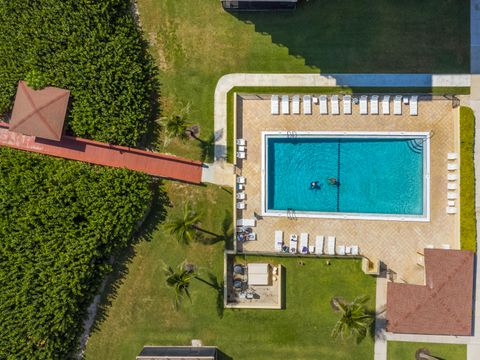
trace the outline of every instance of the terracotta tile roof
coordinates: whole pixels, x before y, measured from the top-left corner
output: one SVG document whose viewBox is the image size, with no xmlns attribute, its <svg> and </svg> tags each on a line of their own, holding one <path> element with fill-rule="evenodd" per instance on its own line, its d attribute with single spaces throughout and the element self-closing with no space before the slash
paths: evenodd
<svg viewBox="0 0 480 360">
<path fill-rule="evenodd" d="M 425 249 L 425 272 L 426 285 L 415 285 L 395 283 L 387 283 L 387 331 L 398 333 L 407 333 L 441 335 L 471 335 L 472 327 L 474 264 L 474 252 L 459 250 Z"/>
<path fill-rule="evenodd" d="M 27 86 L 24 81 L 19 81 L 12 114 L 10 122 L 10 130 L 26 135 L 30 135 L 53 140 L 60 140 L 62 135 L 65 117 L 67 109 L 70 91 L 53 87 L 48 87 L 41 90 L 35 90 Z"/>
</svg>

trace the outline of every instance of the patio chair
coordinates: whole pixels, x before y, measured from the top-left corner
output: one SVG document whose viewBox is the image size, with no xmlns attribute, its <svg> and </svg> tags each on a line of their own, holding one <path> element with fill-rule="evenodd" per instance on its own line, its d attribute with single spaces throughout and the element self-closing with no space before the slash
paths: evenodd
<svg viewBox="0 0 480 360">
<path fill-rule="evenodd" d="M 291 234 L 290 237 L 290 243 L 289 252 L 295 254 L 293 253 L 297 253 L 298 243 L 298 239 L 296 234 Z"/>
<path fill-rule="evenodd" d="M 284 114 L 289 114 L 289 96 L 287 95 L 283 95 L 281 98 L 281 113 Z"/>
<path fill-rule="evenodd" d="M 278 252 L 282 252 L 283 246 L 283 231 L 279 230 L 275 231 L 275 251 Z"/>
<path fill-rule="evenodd" d="M 457 184 L 454 182 L 448 182 L 447 187 L 448 190 L 456 190 L 457 188 Z"/>
<path fill-rule="evenodd" d="M 454 152 L 449 152 L 447 155 L 447 159 L 450 160 L 456 160 L 458 158 L 458 154 Z"/>
<path fill-rule="evenodd" d="M 296 95 L 292 97 L 292 113 L 295 114 L 300 114 L 300 97 L 297 95 Z"/>
<path fill-rule="evenodd" d="M 324 240 L 324 236 L 322 235 L 318 235 L 320 236 L 316 236 L 315 253 L 317 255 L 321 255 L 323 254 Z"/>
<path fill-rule="evenodd" d="M 391 114 L 390 113 L 390 96 L 388 95 L 384 95 L 382 101 L 382 114 L 387 115 Z"/>
<path fill-rule="evenodd" d="M 456 214 L 457 212 L 457 208 L 455 207 L 447 207 L 446 210 L 447 214 Z"/>
<path fill-rule="evenodd" d="M 458 169 L 458 165 L 455 163 L 449 163 L 448 166 L 448 171 L 454 171 Z"/>
<path fill-rule="evenodd" d="M 240 138 L 236 140 L 236 145 L 241 146 L 245 146 L 246 144 L 246 140 L 242 138 Z"/>
<path fill-rule="evenodd" d="M 327 246 L 327 254 L 330 255 L 335 255 L 335 246 L 336 240 L 335 236 L 329 236 L 327 240 L 328 241 Z"/>
<path fill-rule="evenodd" d="M 307 115 L 311 115 L 312 113 L 312 97 L 309 95 L 304 95 L 303 98 L 303 113 Z"/>
<path fill-rule="evenodd" d="M 322 115 L 326 115 L 328 114 L 327 97 L 326 95 L 322 95 L 319 97 L 319 101 L 320 113 Z"/>
<path fill-rule="evenodd" d="M 358 245 L 352 245 L 351 248 L 351 254 L 354 255 L 354 256 L 359 255 L 359 249 Z"/>
<path fill-rule="evenodd" d="M 236 157 L 239 159 L 246 159 L 246 153 L 241 151 L 237 151 L 239 152 L 236 152 Z"/>
<path fill-rule="evenodd" d="M 402 115 L 402 96 L 400 95 L 396 95 L 394 99 L 394 115 Z"/>
<path fill-rule="evenodd" d="M 447 195 L 447 199 L 452 200 L 458 199 L 458 194 L 454 192 L 448 192 Z"/>
<path fill-rule="evenodd" d="M 418 114 L 418 96 L 411 96 L 410 101 L 410 115 L 415 116 L 419 115 Z"/>
<path fill-rule="evenodd" d="M 242 201 L 241 202 L 237 202 L 236 207 L 238 209 L 242 210 L 246 208 L 246 203 Z"/>
<path fill-rule="evenodd" d="M 441 247 L 443 249 L 450 249 L 450 245 L 448 244 L 442 244 Z"/>
<path fill-rule="evenodd" d="M 448 200 L 447 203 L 448 206 L 451 207 L 455 207 L 455 201 L 453 200 Z"/>
<path fill-rule="evenodd" d="M 303 254 L 308 254 L 308 244 L 309 234 L 307 233 L 301 233 L 300 238 L 300 252 Z"/>
<path fill-rule="evenodd" d="M 371 99 L 370 100 L 370 110 L 371 114 L 378 115 L 379 113 L 379 96 L 377 95 L 372 95 Z"/>
<path fill-rule="evenodd" d="M 256 220 L 254 219 L 238 219 L 236 222 L 236 226 L 239 227 L 255 227 L 256 225 Z"/>
<path fill-rule="evenodd" d="M 246 180 L 244 176 L 237 176 L 237 184 L 245 184 Z"/>
<path fill-rule="evenodd" d="M 341 245 L 337 247 L 337 253 L 338 255 L 342 255 L 342 256 L 346 254 L 345 250 L 346 250 L 344 245 Z"/>
<path fill-rule="evenodd" d="M 246 199 L 246 195 L 245 192 L 237 192 L 236 195 L 236 199 L 240 200 L 244 200 Z"/>
<path fill-rule="evenodd" d="M 332 114 L 334 115 L 338 115 L 340 114 L 339 105 L 339 100 L 338 95 L 333 95 L 331 98 L 331 106 Z"/>
<path fill-rule="evenodd" d="M 272 95 L 271 100 L 271 114 L 274 115 L 278 115 L 279 113 L 279 96 L 277 95 Z"/>
<path fill-rule="evenodd" d="M 367 115 L 368 113 L 368 106 L 367 102 L 368 100 L 368 96 L 364 95 L 363 94 L 360 98 L 359 104 L 360 106 L 360 115 Z"/>
<path fill-rule="evenodd" d="M 343 97 L 343 113 L 349 115 L 352 113 L 352 99 L 350 95 L 346 95 L 344 96 Z"/>
<path fill-rule="evenodd" d="M 458 176 L 456 174 L 450 173 L 447 175 L 448 181 L 454 181 L 458 179 Z"/>
</svg>

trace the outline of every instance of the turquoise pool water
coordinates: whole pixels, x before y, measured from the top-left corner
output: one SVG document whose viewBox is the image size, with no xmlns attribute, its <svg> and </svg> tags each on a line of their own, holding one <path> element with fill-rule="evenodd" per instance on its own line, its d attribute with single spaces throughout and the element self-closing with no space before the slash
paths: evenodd
<svg viewBox="0 0 480 360">
<path fill-rule="evenodd" d="M 423 172 L 424 138 L 316 138 L 300 136 L 296 138 L 274 137 L 267 137 L 267 178 L 266 182 L 268 191 L 267 210 L 290 210 L 312 212 L 423 215 Z M 311 188 L 311 182 L 317 182 L 315 189 Z M 337 184 L 332 184 L 334 178 Z"/>
</svg>

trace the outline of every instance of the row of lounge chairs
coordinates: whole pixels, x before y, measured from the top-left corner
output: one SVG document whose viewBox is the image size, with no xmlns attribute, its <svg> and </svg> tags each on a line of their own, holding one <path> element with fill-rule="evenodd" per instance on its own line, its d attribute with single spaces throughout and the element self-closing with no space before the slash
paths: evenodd
<svg viewBox="0 0 480 360">
<path fill-rule="evenodd" d="M 237 148 L 236 157 L 239 159 L 246 159 L 246 141 L 243 139 L 237 139 L 236 142 Z"/>
<path fill-rule="evenodd" d="M 450 153 L 448 153 L 447 158 L 449 162 L 447 166 L 448 171 L 447 178 L 447 205 L 446 210 L 447 214 L 452 214 L 452 215 L 457 213 L 457 209 L 455 205 L 455 200 L 458 198 L 457 193 L 451 191 L 457 190 L 457 181 L 458 177 L 456 173 L 453 173 L 459 168 L 456 162 L 458 158 L 458 154 L 453 152 Z"/>
<path fill-rule="evenodd" d="M 330 98 L 330 107 L 328 104 L 328 97 L 325 95 L 321 95 L 317 98 L 309 95 L 303 95 L 303 114 L 308 115 L 312 115 L 312 101 L 319 104 L 319 111 L 321 115 L 329 115 L 329 107 L 332 115 L 340 115 L 339 95 L 332 95 Z M 409 114 L 413 116 L 418 115 L 418 96 L 404 97 L 400 95 L 396 95 L 393 100 L 394 107 L 393 112 L 394 115 L 402 115 L 402 102 L 409 105 Z M 363 95 L 358 99 L 353 99 L 359 102 L 359 111 L 360 115 L 368 115 L 370 110 L 370 114 L 379 115 L 379 95 L 372 95 L 370 98 L 370 108 L 368 105 L 368 95 Z M 290 114 L 290 99 L 288 95 L 281 95 L 281 104 L 279 95 L 272 95 L 271 100 L 271 115 L 278 115 L 280 114 L 285 115 Z M 352 99 L 351 95 L 345 95 L 342 97 L 343 109 L 343 114 L 349 115 L 352 114 Z M 386 95 L 382 97 L 381 105 L 382 115 L 390 115 L 390 95 Z M 292 114 L 300 114 L 300 96 L 295 94 L 292 98 Z"/>
<path fill-rule="evenodd" d="M 336 236 L 328 236 L 326 249 L 324 250 L 325 237 L 321 235 L 316 236 L 315 241 L 315 245 L 309 245 L 309 233 L 300 233 L 300 242 L 296 234 L 291 234 L 289 240 L 289 245 L 285 244 L 283 240 L 283 231 L 277 230 L 275 233 L 275 251 L 295 254 L 299 253 L 305 255 L 309 254 L 320 255 L 359 255 L 359 248 L 357 245 L 351 246 L 342 246 L 335 247 L 336 241 Z"/>
</svg>

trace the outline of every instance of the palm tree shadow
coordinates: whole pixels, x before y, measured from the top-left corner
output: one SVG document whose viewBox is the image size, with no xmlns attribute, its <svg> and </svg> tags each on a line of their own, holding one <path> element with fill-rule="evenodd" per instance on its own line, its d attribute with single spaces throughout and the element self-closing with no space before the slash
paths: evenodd
<svg viewBox="0 0 480 360">
<path fill-rule="evenodd" d="M 212 163 L 214 159 L 214 158 L 215 136 L 213 133 L 205 140 L 195 137 L 195 139 L 199 141 L 199 145 L 201 152 L 201 161 L 204 162 L 208 163 Z"/>
<path fill-rule="evenodd" d="M 385 312 L 385 310 L 379 311 L 381 312 L 376 312 L 375 310 L 369 309 L 366 313 L 370 316 L 371 316 L 373 320 L 370 325 L 369 330 L 369 334 L 373 341 L 374 340 L 385 340 L 385 331 L 387 323 L 387 319 L 386 318 L 382 316 L 383 317 L 379 316 Z"/>
<path fill-rule="evenodd" d="M 225 214 L 224 218 L 222 222 L 222 234 L 217 234 L 202 229 L 198 229 L 202 232 L 197 235 L 197 241 L 202 244 L 207 245 L 212 245 L 222 241 L 224 241 L 227 247 L 230 248 L 229 246 L 231 245 L 233 235 L 232 226 L 233 220 L 232 213 L 227 210 Z M 209 234 L 211 236 L 205 236 Z"/>
</svg>

